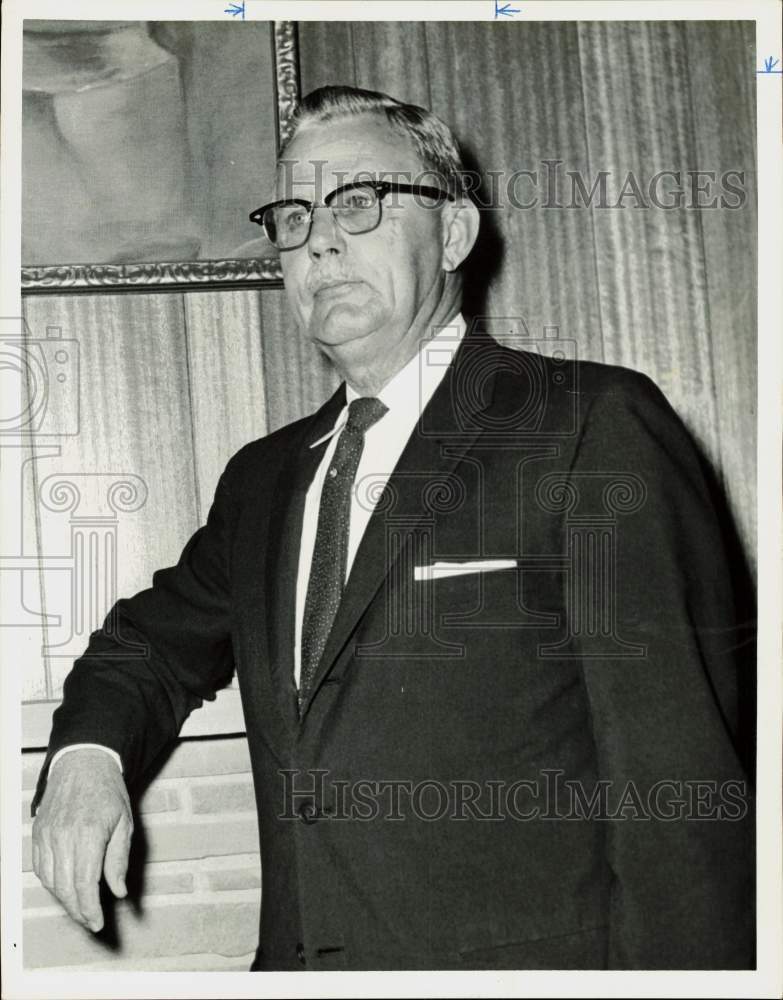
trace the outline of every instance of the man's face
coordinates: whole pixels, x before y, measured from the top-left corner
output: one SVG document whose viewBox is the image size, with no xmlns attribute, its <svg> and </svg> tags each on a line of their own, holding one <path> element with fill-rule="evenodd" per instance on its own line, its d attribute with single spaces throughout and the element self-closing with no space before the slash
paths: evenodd
<svg viewBox="0 0 783 1000">
<path fill-rule="evenodd" d="M 300 328 L 332 357 L 353 360 L 403 353 L 405 337 L 428 335 L 418 330 L 435 311 L 443 288 L 441 210 L 410 194 L 390 194 L 382 201 L 380 226 L 367 233 L 352 235 L 341 230 L 328 208 L 316 208 L 308 241 L 298 249 L 281 252 L 282 269 L 288 298 Z M 298 197 L 311 201 L 326 198 L 332 190 L 356 179 L 394 180 L 393 171 L 403 172 L 398 181 L 412 184 L 425 170 L 409 140 L 390 129 L 380 117 L 371 114 L 309 128 L 296 137 L 286 152 L 286 167 L 279 172 L 277 198 Z M 431 173 L 421 183 L 433 184 Z"/>
</svg>

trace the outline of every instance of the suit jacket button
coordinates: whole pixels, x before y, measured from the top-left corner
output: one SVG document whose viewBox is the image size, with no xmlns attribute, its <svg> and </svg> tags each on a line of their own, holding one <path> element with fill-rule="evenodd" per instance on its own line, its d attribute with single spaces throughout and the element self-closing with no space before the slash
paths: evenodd
<svg viewBox="0 0 783 1000">
<path fill-rule="evenodd" d="M 309 825 L 314 824 L 317 820 L 317 810 L 313 802 L 304 802 L 299 808 L 298 812 L 302 821 Z"/>
<path fill-rule="evenodd" d="M 297 958 L 300 964 L 305 965 L 306 961 L 305 953 L 303 944 L 300 941 L 296 946 L 296 950 Z"/>
</svg>

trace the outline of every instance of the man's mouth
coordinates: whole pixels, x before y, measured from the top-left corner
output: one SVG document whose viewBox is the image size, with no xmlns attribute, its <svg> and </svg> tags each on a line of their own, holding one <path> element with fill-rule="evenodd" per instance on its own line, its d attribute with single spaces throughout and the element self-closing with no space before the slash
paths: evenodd
<svg viewBox="0 0 783 1000">
<path fill-rule="evenodd" d="M 338 280 L 319 285 L 317 289 L 314 293 L 314 298 L 321 300 L 341 297 L 352 292 L 360 282 L 355 280 Z"/>
</svg>

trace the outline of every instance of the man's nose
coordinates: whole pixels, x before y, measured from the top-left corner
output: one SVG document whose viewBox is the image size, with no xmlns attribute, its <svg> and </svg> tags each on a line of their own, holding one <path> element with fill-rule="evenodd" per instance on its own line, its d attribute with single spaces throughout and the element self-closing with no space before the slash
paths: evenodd
<svg viewBox="0 0 783 1000">
<path fill-rule="evenodd" d="M 345 249 L 345 241 L 343 232 L 337 223 L 331 210 L 327 207 L 316 207 L 313 211 L 313 215 L 311 229 L 307 244 L 308 252 L 313 259 L 319 259 L 323 256 L 341 254 Z"/>
</svg>

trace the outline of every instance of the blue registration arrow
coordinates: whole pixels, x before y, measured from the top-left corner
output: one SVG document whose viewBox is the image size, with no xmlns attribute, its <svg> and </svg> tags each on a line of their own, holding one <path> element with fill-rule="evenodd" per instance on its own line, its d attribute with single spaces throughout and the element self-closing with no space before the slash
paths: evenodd
<svg viewBox="0 0 783 1000">
<path fill-rule="evenodd" d="M 520 12 L 520 9 L 514 8 L 510 6 L 510 3 L 505 3 L 501 6 L 499 6 L 498 0 L 495 0 L 495 18 L 502 16 L 512 16 L 515 14 Z"/>
<path fill-rule="evenodd" d="M 239 16 L 244 20 L 245 14 L 245 4 L 243 0 L 239 3 L 232 3 L 229 8 L 225 9 L 224 13 L 228 14 L 234 17 Z"/>
<path fill-rule="evenodd" d="M 764 62 L 764 69 L 755 71 L 758 74 L 779 74 L 783 73 L 783 69 L 778 69 L 774 68 L 779 64 L 779 59 L 769 56 Z"/>
</svg>

